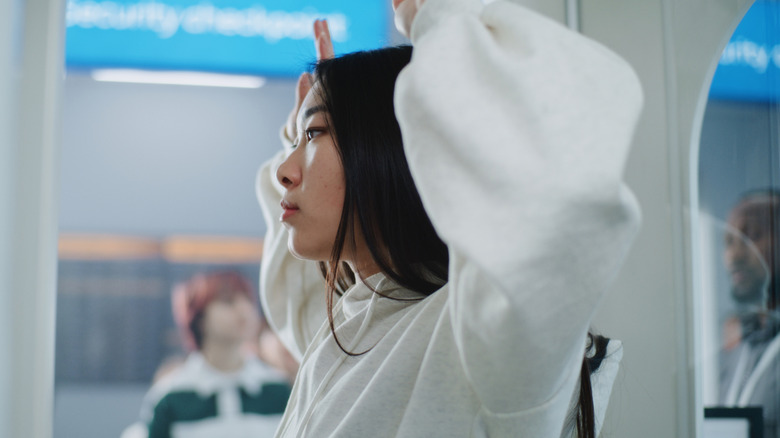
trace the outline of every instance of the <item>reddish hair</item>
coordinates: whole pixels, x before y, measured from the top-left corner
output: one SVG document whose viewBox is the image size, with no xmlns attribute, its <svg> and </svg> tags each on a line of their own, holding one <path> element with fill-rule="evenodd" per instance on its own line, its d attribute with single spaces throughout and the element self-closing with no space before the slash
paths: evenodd
<svg viewBox="0 0 780 438">
<path fill-rule="evenodd" d="M 239 273 L 232 271 L 198 274 L 186 281 L 174 287 L 172 294 L 172 309 L 174 319 L 181 333 L 184 346 L 191 351 L 202 349 L 203 334 L 201 327 L 201 323 L 205 310 L 211 302 L 217 299 L 224 299 L 229 300 L 239 296 L 244 296 L 255 304 L 256 298 L 252 288 L 247 280 Z"/>
</svg>

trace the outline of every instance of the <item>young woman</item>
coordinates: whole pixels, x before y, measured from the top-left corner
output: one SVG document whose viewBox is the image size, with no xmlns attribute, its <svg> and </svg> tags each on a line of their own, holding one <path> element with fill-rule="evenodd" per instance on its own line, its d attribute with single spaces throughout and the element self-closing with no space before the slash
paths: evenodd
<svg viewBox="0 0 780 438">
<path fill-rule="evenodd" d="M 177 369 L 156 382 L 145 398 L 140 418 L 147 426 L 149 438 L 249 437 L 254 438 L 271 436 L 279 423 L 282 411 L 289 395 L 289 387 L 282 375 L 261 363 L 247 351 L 247 343 L 256 340 L 259 318 L 253 292 L 247 281 L 238 273 L 229 271 L 197 275 L 175 288 L 172 299 L 174 317 L 184 337 L 186 346 L 191 352 L 184 363 Z"/>
<path fill-rule="evenodd" d="M 607 49 L 509 1 L 497 1 L 485 7 L 479 0 L 395 0 L 396 22 L 410 37 L 414 48 L 396 48 L 353 54 L 317 63 L 310 91 L 305 75 L 299 82 L 300 106 L 293 130 L 286 130 L 285 149 L 259 171 L 257 191 L 269 226 L 261 275 L 261 296 L 267 316 L 301 366 L 277 437 L 558 437 L 577 433 L 569 414 L 575 410 L 588 327 L 597 304 L 620 266 L 640 222 L 637 203 L 620 178 L 641 105 L 641 89 L 631 67 Z M 593 437 L 603 415 L 620 353 L 619 343 L 609 342 L 604 362 L 593 377 L 595 411 L 581 433 Z M 328 40 L 318 23 L 318 41 Z"/>
</svg>

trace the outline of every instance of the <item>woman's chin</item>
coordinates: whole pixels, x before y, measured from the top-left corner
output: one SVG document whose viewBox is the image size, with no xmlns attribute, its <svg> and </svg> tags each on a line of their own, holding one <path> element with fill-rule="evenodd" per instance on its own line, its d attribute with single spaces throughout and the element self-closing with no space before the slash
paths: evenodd
<svg viewBox="0 0 780 438">
<path fill-rule="evenodd" d="M 292 236 L 288 242 L 288 248 L 291 254 L 297 258 L 302 260 L 319 261 L 325 261 L 329 260 L 329 253 L 324 251 L 317 251 L 305 246 L 296 244 Z"/>
</svg>

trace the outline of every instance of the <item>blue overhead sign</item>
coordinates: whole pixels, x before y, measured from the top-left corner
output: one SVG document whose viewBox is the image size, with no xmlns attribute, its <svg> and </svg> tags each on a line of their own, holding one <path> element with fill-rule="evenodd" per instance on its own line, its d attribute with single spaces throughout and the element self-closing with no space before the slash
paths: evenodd
<svg viewBox="0 0 780 438">
<path fill-rule="evenodd" d="M 710 91 L 710 98 L 720 99 L 764 101 L 780 101 L 780 2 L 769 0 L 757 0 L 740 23 L 723 52 L 714 76 Z"/>
<path fill-rule="evenodd" d="M 313 59 L 312 26 L 315 19 L 327 18 L 337 53 L 381 47 L 387 43 L 388 33 L 387 2 L 376 0 L 114 0 L 107 1 L 68 0 L 66 12 L 67 31 L 66 42 L 66 61 L 69 68 L 137 68 L 163 70 L 188 70 L 269 75 L 297 75 Z"/>
</svg>

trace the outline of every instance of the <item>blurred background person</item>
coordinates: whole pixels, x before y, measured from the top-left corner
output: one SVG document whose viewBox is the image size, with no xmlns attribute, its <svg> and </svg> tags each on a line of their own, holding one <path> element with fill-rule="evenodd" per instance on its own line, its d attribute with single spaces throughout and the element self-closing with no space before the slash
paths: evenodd
<svg viewBox="0 0 780 438">
<path fill-rule="evenodd" d="M 257 343 L 261 322 L 254 293 L 248 282 L 239 274 L 232 271 L 197 275 L 174 289 L 172 297 L 173 316 L 182 333 L 185 346 L 190 352 L 185 362 L 155 383 L 144 399 L 141 417 L 149 438 L 251 437 L 258 438 L 273 436 L 290 393 L 288 377 L 260 362 L 256 356 L 258 346 L 249 346 Z"/>
<path fill-rule="evenodd" d="M 724 324 L 723 347 L 720 363 L 720 401 L 722 405 L 735 407 L 762 406 L 764 415 L 765 438 L 775 438 L 780 436 L 777 419 L 780 406 L 780 337 L 778 333 L 780 326 L 777 309 L 778 287 L 777 280 L 780 269 L 780 258 L 777 253 L 780 248 L 780 194 L 772 189 L 745 193 L 729 214 L 725 243 L 724 261 L 730 277 L 730 294 L 737 307 L 734 315 L 728 318 Z"/>
</svg>

